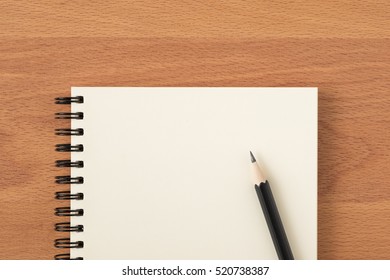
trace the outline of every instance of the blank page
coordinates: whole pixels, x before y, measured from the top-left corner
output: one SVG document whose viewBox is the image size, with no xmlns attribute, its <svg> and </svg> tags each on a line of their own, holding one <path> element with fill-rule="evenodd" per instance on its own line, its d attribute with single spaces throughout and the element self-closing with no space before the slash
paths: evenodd
<svg viewBox="0 0 390 280">
<path fill-rule="evenodd" d="M 84 136 L 72 136 L 72 145 L 84 144 L 84 152 L 72 152 L 72 160 L 84 160 L 84 168 L 72 168 L 72 176 L 84 176 L 84 184 L 72 185 L 72 193 L 84 192 L 84 200 L 71 202 L 72 209 L 84 209 L 84 216 L 71 218 L 72 225 L 84 225 L 84 232 L 71 234 L 72 241 L 84 240 L 84 248 L 71 250 L 72 257 L 81 256 L 88 259 L 278 259 L 251 179 L 249 150 L 253 152 L 268 177 L 295 259 L 317 259 L 317 88 L 211 88 L 73 87 L 71 96 L 84 96 L 84 104 L 72 104 L 72 112 L 84 112 L 84 120 L 72 120 L 72 128 L 84 128 Z"/>
</svg>

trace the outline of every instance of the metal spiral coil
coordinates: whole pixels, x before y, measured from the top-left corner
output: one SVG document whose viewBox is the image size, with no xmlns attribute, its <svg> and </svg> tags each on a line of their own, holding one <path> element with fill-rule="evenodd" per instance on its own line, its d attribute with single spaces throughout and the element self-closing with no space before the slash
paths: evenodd
<svg viewBox="0 0 390 280">
<path fill-rule="evenodd" d="M 82 177 L 72 177 L 67 175 L 65 176 L 56 176 L 55 178 L 55 182 L 58 184 L 83 184 L 84 182 L 84 178 Z"/>
<path fill-rule="evenodd" d="M 84 209 L 72 209 L 69 207 L 59 207 L 55 208 L 55 215 L 58 216 L 63 216 L 67 217 L 72 216 L 83 216 L 84 214 Z"/>
<path fill-rule="evenodd" d="M 55 134 L 59 136 L 80 136 L 84 135 L 84 129 L 80 128 L 74 129 L 64 128 L 60 128 L 62 129 L 55 129 Z"/>
<path fill-rule="evenodd" d="M 76 97 L 61 97 L 55 98 L 55 104 L 63 104 L 80 103 L 84 103 L 84 98 L 82 96 L 78 96 Z"/>
<path fill-rule="evenodd" d="M 77 119 L 82 120 L 84 118 L 84 114 L 81 112 L 75 112 L 77 113 L 69 112 L 58 112 L 60 113 L 55 113 L 55 118 L 58 119 Z"/>
<path fill-rule="evenodd" d="M 55 150 L 58 152 L 83 152 L 84 150 L 84 146 L 81 144 L 76 145 L 66 144 L 57 144 Z"/>
<path fill-rule="evenodd" d="M 69 238 L 59 238 L 54 240 L 54 246 L 59 249 L 80 249 L 84 247 L 84 241 L 73 241 Z M 71 209 L 71 207 L 56 207 L 54 213 L 57 216 L 61 217 L 84 216 L 84 209 Z M 54 230 L 58 232 L 84 232 L 84 225 L 73 225 L 69 222 L 61 222 L 55 224 Z M 81 176 L 73 177 L 70 175 L 63 175 L 59 176 L 55 176 L 55 183 L 59 185 L 80 184 L 84 184 L 84 178 Z M 84 200 L 84 193 L 72 193 L 68 190 L 64 190 L 55 192 L 55 200 Z M 55 166 L 58 168 L 84 168 L 84 161 L 79 160 L 73 161 L 69 159 L 55 160 Z M 66 152 L 83 152 L 85 147 L 81 144 L 71 145 L 73 144 L 58 144 L 54 147 L 56 151 L 61 153 Z M 55 130 L 55 134 L 59 136 L 80 136 L 84 135 L 84 128 L 60 128 Z M 54 114 L 55 119 L 61 119 L 84 120 L 84 112 L 59 112 Z M 61 97 L 55 98 L 55 104 L 84 103 L 84 99 L 81 95 L 74 97 Z M 78 257 L 72 258 L 68 252 L 63 254 L 56 254 L 54 257 L 55 260 L 83 260 L 83 257 Z"/>
<path fill-rule="evenodd" d="M 60 232 L 82 232 L 84 231 L 84 227 L 83 225 L 79 225 L 71 226 L 72 225 L 68 222 L 64 222 L 62 223 L 56 223 L 55 226 L 55 231 Z"/>
<path fill-rule="evenodd" d="M 73 194 L 69 191 L 60 191 L 55 193 L 55 199 L 60 200 L 83 200 L 84 198 L 84 194 L 82 193 L 77 193 Z"/>
<path fill-rule="evenodd" d="M 71 259 L 70 254 L 59 254 L 55 255 L 54 259 L 57 260 L 83 260 L 83 258 L 81 257 L 72 258 Z"/>
<path fill-rule="evenodd" d="M 82 241 L 74 241 L 74 242 L 69 239 L 71 238 L 58 238 L 60 239 L 55 239 L 54 246 L 57 248 L 83 248 L 84 246 L 84 242 Z"/>
<path fill-rule="evenodd" d="M 58 160 L 54 163 L 56 163 L 56 167 L 72 167 L 83 168 L 84 166 L 84 162 L 82 161 L 76 161 L 72 162 L 71 160 Z"/>
</svg>

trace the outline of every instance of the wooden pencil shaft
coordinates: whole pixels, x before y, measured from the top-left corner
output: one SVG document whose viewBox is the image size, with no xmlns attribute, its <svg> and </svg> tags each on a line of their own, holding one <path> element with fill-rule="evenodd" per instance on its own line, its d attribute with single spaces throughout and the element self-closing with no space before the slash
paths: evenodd
<svg viewBox="0 0 390 280">
<path fill-rule="evenodd" d="M 268 181 L 263 182 L 259 185 L 255 185 L 255 189 L 267 223 L 277 254 L 280 260 L 292 260 L 294 259 L 280 216 Z"/>
</svg>

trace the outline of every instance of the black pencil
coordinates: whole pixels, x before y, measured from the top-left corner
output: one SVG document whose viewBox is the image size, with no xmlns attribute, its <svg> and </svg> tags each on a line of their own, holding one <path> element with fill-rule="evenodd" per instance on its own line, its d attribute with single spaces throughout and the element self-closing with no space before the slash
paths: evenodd
<svg viewBox="0 0 390 280">
<path fill-rule="evenodd" d="M 280 260 L 292 260 L 294 259 L 282 222 L 271 190 L 270 185 L 261 172 L 255 158 L 250 151 L 251 160 L 253 168 L 253 172 L 255 176 L 255 189 L 261 206 L 272 238 L 274 245 L 275 249 Z"/>
</svg>

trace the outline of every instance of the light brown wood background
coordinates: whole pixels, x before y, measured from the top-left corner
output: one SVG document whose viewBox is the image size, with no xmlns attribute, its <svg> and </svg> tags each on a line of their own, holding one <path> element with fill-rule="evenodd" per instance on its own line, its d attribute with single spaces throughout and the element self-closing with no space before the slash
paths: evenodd
<svg viewBox="0 0 390 280">
<path fill-rule="evenodd" d="M 65 251 L 53 248 L 53 240 L 64 234 L 56 234 L 53 229 L 54 223 L 62 220 L 54 216 L 54 207 L 67 204 L 54 201 L 53 192 L 62 189 L 54 184 L 54 175 L 64 175 L 69 172 L 55 170 L 54 161 L 63 158 L 54 151 L 54 145 L 63 141 L 54 136 L 54 129 L 69 125 L 66 121 L 54 121 L 53 113 L 70 109 L 65 106 L 61 109 L 52 101 L 56 96 L 69 96 L 72 86 L 319 86 L 319 139 L 318 258 L 323 259 L 390 259 L 390 94 L 389 90 L 390 50 L 390 1 L 261 1 L 257 0 L 199 1 L 178 0 L 162 1 L 59 1 L 1 0 L 0 5 L 0 259 L 51 259 L 54 254 Z"/>
</svg>

